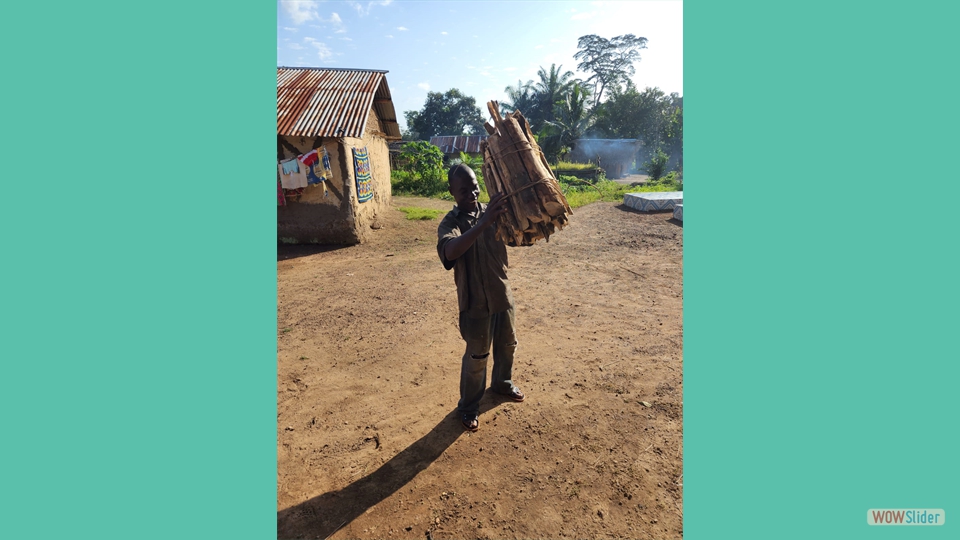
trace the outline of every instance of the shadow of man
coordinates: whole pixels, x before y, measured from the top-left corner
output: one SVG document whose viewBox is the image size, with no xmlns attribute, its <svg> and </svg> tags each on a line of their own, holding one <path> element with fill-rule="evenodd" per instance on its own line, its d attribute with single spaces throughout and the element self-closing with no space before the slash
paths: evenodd
<svg viewBox="0 0 960 540">
<path fill-rule="evenodd" d="M 393 457 L 374 472 L 337 491 L 332 491 L 278 512 L 277 517 L 277 531 L 279 539 L 298 538 L 326 538 L 361 515 L 374 506 L 400 489 L 441 456 L 460 436 L 464 431 L 459 419 L 459 412 L 455 409 L 444 416 L 431 431 Z M 486 399 L 481 404 L 481 415 L 505 401 L 501 398 L 493 402 Z"/>
</svg>

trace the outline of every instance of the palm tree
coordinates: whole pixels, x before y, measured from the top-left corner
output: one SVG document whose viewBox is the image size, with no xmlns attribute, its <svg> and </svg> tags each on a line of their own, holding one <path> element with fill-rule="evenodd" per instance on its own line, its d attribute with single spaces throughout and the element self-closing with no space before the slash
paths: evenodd
<svg viewBox="0 0 960 540">
<path fill-rule="evenodd" d="M 557 118 L 552 121 L 546 121 L 539 135 L 540 145 L 549 161 L 556 161 L 562 155 L 568 152 L 573 142 L 581 138 L 593 125 L 595 117 L 588 107 L 590 92 L 578 81 L 573 83 L 571 89 L 563 98 L 556 108 Z"/>
<path fill-rule="evenodd" d="M 537 74 L 540 80 L 534 85 L 537 100 L 538 118 L 544 122 L 556 120 L 556 107 L 570 91 L 575 82 L 573 71 L 560 72 L 562 67 L 552 63 L 549 72 L 541 66 Z M 541 125 L 531 126 L 536 130 Z"/>
<path fill-rule="evenodd" d="M 505 115 L 516 110 L 520 110 L 523 114 L 529 114 L 534 108 L 536 103 L 532 80 L 523 83 L 519 80 L 517 86 L 509 85 L 503 90 L 507 95 L 507 101 L 500 104 L 501 114 Z"/>
</svg>

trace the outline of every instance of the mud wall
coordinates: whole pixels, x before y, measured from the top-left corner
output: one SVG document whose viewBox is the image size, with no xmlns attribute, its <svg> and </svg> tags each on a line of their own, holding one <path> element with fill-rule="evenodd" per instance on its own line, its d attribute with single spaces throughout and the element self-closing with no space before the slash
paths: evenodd
<svg viewBox="0 0 960 540">
<path fill-rule="evenodd" d="M 277 233 L 279 241 L 289 243 L 354 244 L 363 242 L 371 232 L 371 226 L 378 227 L 378 217 L 385 212 L 391 202 L 389 157 L 387 143 L 381 135 L 383 131 L 375 112 L 371 110 L 363 138 L 319 138 L 278 136 L 278 159 L 290 159 L 323 145 L 329 156 L 334 179 L 306 187 L 298 201 L 288 200 L 286 206 L 277 207 Z M 357 193 L 352 148 L 366 146 L 371 160 L 374 196 L 361 204 L 357 199 Z"/>
<path fill-rule="evenodd" d="M 383 127 L 372 109 L 362 139 L 354 138 L 344 138 L 349 166 L 350 179 L 354 182 L 352 193 L 355 206 L 355 218 L 357 229 L 362 241 L 370 234 L 373 228 L 379 228 L 379 219 L 389 208 L 392 198 L 390 178 L 390 171 L 389 148 L 386 140 L 382 135 Z M 366 147 L 370 159 L 373 193 L 373 197 L 366 202 L 360 203 L 356 201 L 355 170 L 353 166 L 352 148 L 359 148 Z"/>
</svg>

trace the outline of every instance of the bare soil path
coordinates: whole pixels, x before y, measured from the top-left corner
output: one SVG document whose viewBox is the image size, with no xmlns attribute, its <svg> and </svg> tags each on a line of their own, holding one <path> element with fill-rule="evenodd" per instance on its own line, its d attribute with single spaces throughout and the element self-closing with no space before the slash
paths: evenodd
<svg viewBox="0 0 960 540">
<path fill-rule="evenodd" d="M 457 304 L 452 272 L 445 272 L 436 254 L 436 221 L 410 221 L 391 208 L 370 243 L 352 247 L 280 246 L 278 250 L 278 538 L 512 539 L 533 538 L 682 538 L 682 225 L 668 213 L 640 214 L 616 203 L 595 203 L 575 210 L 570 225 L 546 243 L 509 249 L 511 281 L 516 302 L 519 345 L 513 379 L 527 395 L 525 403 L 512 403 L 489 393 L 482 401 L 479 432 L 464 432 L 455 415 L 462 344 L 457 328 Z M 436 200 L 394 197 L 393 206 L 421 206 L 448 210 L 453 203 Z"/>
</svg>

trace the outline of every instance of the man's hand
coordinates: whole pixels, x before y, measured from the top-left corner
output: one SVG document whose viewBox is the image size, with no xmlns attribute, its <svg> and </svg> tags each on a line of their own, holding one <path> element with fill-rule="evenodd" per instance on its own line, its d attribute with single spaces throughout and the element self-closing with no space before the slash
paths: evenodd
<svg viewBox="0 0 960 540">
<path fill-rule="evenodd" d="M 497 217 L 508 211 L 508 199 L 502 192 L 492 197 L 484 213 L 480 218 L 475 226 L 471 228 L 464 234 L 448 242 L 444 249 L 444 254 L 447 259 L 451 261 L 456 259 L 463 255 L 476 240 L 483 230 L 496 222 Z"/>
<path fill-rule="evenodd" d="M 504 214 L 509 208 L 508 204 L 509 202 L 508 198 L 504 196 L 504 193 L 498 193 L 491 198 L 483 215 L 476 225 L 480 228 L 485 228 L 495 223 L 498 216 Z"/>
</svg>

